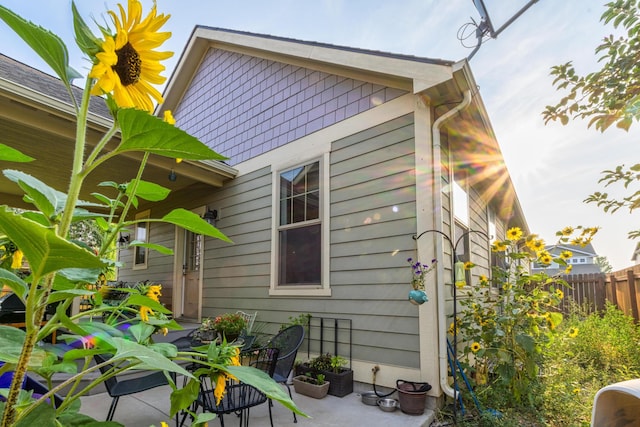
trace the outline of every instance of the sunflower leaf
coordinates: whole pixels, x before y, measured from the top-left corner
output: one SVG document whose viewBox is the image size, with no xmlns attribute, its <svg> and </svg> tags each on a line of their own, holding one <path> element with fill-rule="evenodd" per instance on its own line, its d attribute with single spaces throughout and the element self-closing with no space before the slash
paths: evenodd
<svg viewBox="0 0 640 427">
<path fill-rule="evenodd" d="M 93 34 L 79 13 L 74 2 L 72 2 L 72 9 L 74 29 L 76 42 L 79 48 L 90 57 L 94 57 L 100 50 L 100 42 Z"/>
<path fill-rule="evenodd" d="M 183 208 L 179 208 L 173 210 L 163 217 L 162 220 L 184 228 L 196 234 L 200 234 L 220 239 L 227 242 L 232 243 L 232 241 L 215 227 L 209 224 L 196 214 Z"/>
<path fill-rule="evenodd" d="M 155 202 L 164 200 L 169 194 L 171 190 L 158 184 L 142 180 L 138 180 L 135 192 L 135 196 L 136 196 L 144 200 L 151 201 Z M 127 195 L 131 195 L 132 188 L 134 187 L 135 180 L 127 183 Z"/>
<path fill-rule="evenodd" d="M 105 265 L 101 260 L 86 250 L 79 247 L 56 235 L 54 230 L 18 215 L 11 211 L 5 206 L 0 206 L 0 231 L 8 236 L 23 252 L 28 260 L 33 274 L 40 277 L 52 272 L 67 268 L 101 268 Z"/>
<path fill-rule="evenodd" d="M 134 109 L 122 109 L 117 112 L 122 134 L 122 142 L 115 152 L 119 153 L 131 151 L 147 151 L 154 154 L 172 158 L 180 158 L 188 160 L 225 160 L 226 158 L 212 150 L 196 138 L 178 128 L 163 121 L 157 117 L 149 114 L 145 111 Z"/>
<path fill-rule="evenodd" d="M 67 48 L 63 41 L 55 34 L 31 22 L 27 21 L 4 6 L 0 6 L 0 18 L 20 36 L 54 71 L 66 86 L 69 93 L 71 93 L 70 83 L 72 79 L 80 77 L 79 73 L 69 66 L 69 57 Z"/>
<path fill-rule="evenodd" d="M 4 161 L 19 162 L 30 162 L 36 159 L 26 155 L 15 149 L 4 144 L 0 144 L 0 160 Z"/>
</svg>

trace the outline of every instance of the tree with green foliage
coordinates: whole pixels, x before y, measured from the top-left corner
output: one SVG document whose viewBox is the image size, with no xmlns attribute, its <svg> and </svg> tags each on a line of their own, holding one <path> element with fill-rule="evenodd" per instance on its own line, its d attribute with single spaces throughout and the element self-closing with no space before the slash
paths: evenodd
<svg viewBox="0 0 640 427">
<path fill-rule="evenodd" d="M 610 273 L 614 270 L 606 256 L 597 256 L 595 260 L 596 265 L 600 266 L 600 271 L 603 273 Z"/>
<path fill-rule="evenodd" d="M 604 38 L 603 42 L 595 48 L 595 54 L 600 56 L 599 61 L 602 65 L 600 70 L 584 75 L 578 74 L 571 61 L 564 64 L 552 67 L 551 75 L 556 77 L 553 83 L 557 90 L 569 91 L 556 105 L 547 106 L 543 114 L 545 123 L 556 121 L 566 124 L 572 119 L 589 119 L 588 127 L 593 126 L 602 133 L 615 123 L 615 127 L 628 131 L 634 121 L 640 120 L 640 68 L 637 61 L 640 56 L 640 5 L 637 0 L 615 0 L 606 4 L 600 21 L 606 25 L 611 24 L 615 30 L 623 32 L 622 36 L 617 37 L 613 35 Z M 640 191 L 632 188 L 640 182 L 640 163 L 629 165 L 620 165 L 602 172 L 603 177 L 598 181 L 606 187 L 617 183 L 622 185 L 629 195 L 619 199 L 606 192 L 595 192 L 584 200 L 588 203 L 595 203 L 606 212 L 613 213 L 623 207 L 632 211 L 640 207 Z M 640 237 L 640 229 L 628 232 L 631 238 Z"/>
</svg>

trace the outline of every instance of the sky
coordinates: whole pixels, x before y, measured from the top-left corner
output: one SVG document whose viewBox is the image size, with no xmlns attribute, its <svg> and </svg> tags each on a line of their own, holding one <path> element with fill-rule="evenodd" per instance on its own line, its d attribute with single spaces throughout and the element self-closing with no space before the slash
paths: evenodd
<svg viewBox="0 0 640 427">
<path fill-rule="evenodd" d="M 635 123 L 629 132 L 613 128 L 602 133 L 588 127 L 586 121 L 574 121 L 565 126 L 555 122 L 545 125 L 541 114 L 546 105 L 555 104 L 563 94 L 552 87 L 551 66 L 572 61 L 580 75 L 599 69 L 594 48 L 615 29 L 600 22 L 606 0 L 539 0 L 499 33 L 496 38 L 486 41 L 469 61 L 531 231 L 540 235 L 549 245 L 556 242 L 555 232 L 567 226 L 601 227 L 593 242 L 595 251 L 608 259 L 615 271 L 629 267 L 636 242 L 627 238 L 627 232 L 638 228 L 637 213 L 619 211 L 613 215 L 583 200 L 595 191 L 606 191 L 619 196 L 626 193 L 616 188 L 604 188 L 598 181 L 603 170 L 636 163 L 639 159 L 634 155 L 640 134 L 640 124 Z M 161 49 L 175 51 L 174 57 L 164 63 L 167 69 L 164 75 L 169 78 L 194 27 L 201 25 L 416 56 L 457 61 L 469 57 L 475 44 L 473 29 L 465 24 L 481 20 L 472 0 L 278 0 L 157 0 L 158 12 L 172 14 L 163 31 L 172 31 L 172 37 Z M 0 4 L 61 37 L 69 49 L 71 65 L 84 75 L 89 70 L 89 64 L 74 43 L 70 0 L 0 0 Z M 1 53 L 48 73 L 53 73 L 4 23 L 0 22 Z M 484 0 L 496 31 L 527 4 L 529 0 Z M 117 1 L 76 1 L 80 13 L 88 23 L 105 23 L 107 10 L 114 9 Z M 149 0 L 142 0 L 145 15 L 153 3 Z"/>
</svg>

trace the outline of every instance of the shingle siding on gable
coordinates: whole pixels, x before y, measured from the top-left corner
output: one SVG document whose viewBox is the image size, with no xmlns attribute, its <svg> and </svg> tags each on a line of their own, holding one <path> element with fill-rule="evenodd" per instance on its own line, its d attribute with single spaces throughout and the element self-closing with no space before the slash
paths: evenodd
<svg viewBox="0 0 640 427">
<path fill-rule="evenodd" d="M 233 165 L 269 151 L 398 97 L 407 92 L 395 89 L 290 65 L 217 49 L 211 49 L 205 57 L 181 103 L 174 113 L 178 126 L 230 159 L 228 163 Z"/>
</svg>

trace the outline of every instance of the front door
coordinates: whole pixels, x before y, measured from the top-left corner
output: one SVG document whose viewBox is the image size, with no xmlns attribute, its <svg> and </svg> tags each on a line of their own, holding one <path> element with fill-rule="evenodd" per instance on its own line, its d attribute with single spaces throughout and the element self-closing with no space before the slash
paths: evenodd
<svg viewBox="0 0 640 427">
<path fill-rule="evenodd" d="M 182 292 L 183 310 L 182 316 L 186 318 L 199 320 L 200 315 L 199 310 L 200 306 L 201 284 L 201 269 L 203 242 L 202 235 L 193 233 L 185 230 L 184 235 L 183 280 Z"/>
</svg>

